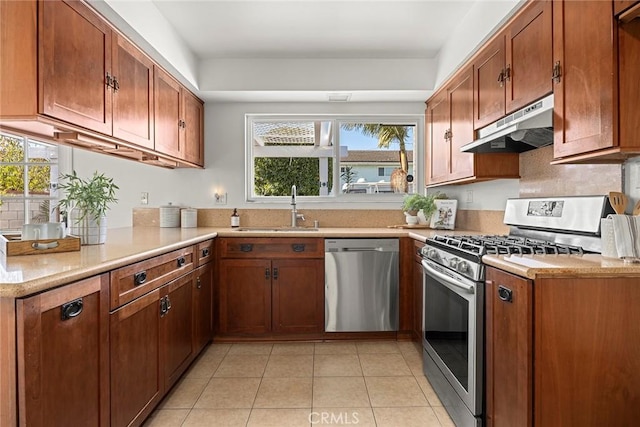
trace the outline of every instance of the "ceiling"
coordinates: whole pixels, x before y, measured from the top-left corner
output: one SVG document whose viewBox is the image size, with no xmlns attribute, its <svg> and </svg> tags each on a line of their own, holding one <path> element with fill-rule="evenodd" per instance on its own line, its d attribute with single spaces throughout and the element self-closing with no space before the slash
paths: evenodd
<svg viewBox="0 0 640 427">
<path fill-rule="evenodd" d="M 329 93 L 349 93 L 349 102 L 424 102 L 433 89 L 435 69 L 415 65 L 418 59 L 435 64 L 442 47 L 454 35 L 465 15 L 478 3 L 514 2 L 514 0 L 212 0 L 137 0 L 138 17 L 150 8 L 157 9 L 148 14 L 148 20 L 163 18 L 172 29 L 182 45 L 186 46 L 198 66 L 193 75 L 197 76 L 198 95 L 205 100 L 248 102 L 272 102 L 276 101 L 299 102 L 327 102 Z M 375 72 L 387 74 L 370 83 L 366 80 L 371 71 L 371 60 L 385 61 L 393 60 L 401 70 L 387 70 L 388 66 L 377 66 Z M 343 78 L 343 69 L 335 67 L 336 60 L 348 61 L 345 70 L 351 73 L 349 79 Z M 288 84 L 286 74 L 304 75 L 305 81 Z M 315 61 L 313 73 L 305 61 Z M 112 4 L 124 0 L 106 0 Z M 356 69 L 356 85 L 352 74 Z M 254 68 L 252 75 L 246 68 Z M 239 69 L 238 62 L 246 65 Z"/>
<path fill-rule="evenodd" d="M 232 0 L 182 1 L 152 0 L 155 5 L 199 59 L 224 58 L 430 58 L 435 56 L 454 29 L 457 21 L 468 12 L 474 1 L 450 0 L 379 1 L 373 0 L 297 0 L 263 1 Z"/>
</svg>

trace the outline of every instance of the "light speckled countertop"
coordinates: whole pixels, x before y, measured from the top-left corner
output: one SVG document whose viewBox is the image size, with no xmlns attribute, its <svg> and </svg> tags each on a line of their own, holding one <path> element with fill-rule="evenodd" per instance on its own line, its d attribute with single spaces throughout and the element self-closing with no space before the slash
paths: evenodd
<svg viewBox="0 0 640 427">
<path fill-rule="evenodd" d="M 34 294 L 165 253 L 218 236 L 225 237 L 353 237 L 399 237 L 408 236 L 423 241 L 432 234 L 443 233 L 451 234 L 449 230 L 376 228 L 321 228 L 316 231 L 236 231 L 229 228 L 184 228 L 128 227 L 108 229 L 107 242 L 103 245 L 82 246 L 80 251 L 7 257 L 0 253 L 0 297 L 16 298 Z"/>
<path fill-rule="evenodd" d="M 550 254 L 548 255 L 483 255 L 483 260 L 486 264 L 517 275 L 532 279 L 547 277 L 592 277 L 597 276 L 601 277 L 616 276 L 640 276 L 640 263 L 626 263 L 620 259 L 602 257 L 598 254 L 570 255 L 562 254 Z"/>
<path fill-rule="evenodd" d="M 227 228 L 185 228 L 132 227 L 109 229 L 106 245 L 82 246 L 80 251 L 41 255 L 31 255 L 6 257 L 0 253 L 0 297 L 16 298 L 37 293 L 165 253 L 215 237 L 336 237 L 409 237 L 423 242 L 434 234 L 482 234 L 474 231 L 456 230 L 407 229 L 391 228 L 321 228 L 316 231 L 238 231 Z M 590 254 L 585 256 L 561 255 L 510 256 L 487 256 L 483 258 L 487 264 L 521 276 L 530 278 L 575 275 L 640 275 L 640 264 L 626 264 L 622 261 Z"/>
</svg>

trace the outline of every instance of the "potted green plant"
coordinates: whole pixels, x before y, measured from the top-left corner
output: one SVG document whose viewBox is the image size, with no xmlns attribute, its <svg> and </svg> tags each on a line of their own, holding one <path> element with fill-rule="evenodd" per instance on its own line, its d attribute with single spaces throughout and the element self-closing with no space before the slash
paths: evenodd
<svg viewBox="0 0 640 427">
<path fill-rule="evenodd" d="M 84 179 L 78 176 L 75 170 L 70 174 L 64 174 L 60 177 L 62 181 L 57 188 L 65 192 L 65 197 L 61 199 L 58 204 L 59 208 L 66 213 L 71 235 L 79 236 L 82 245 L 103 244 L 106 240 L 106 213 L 110 204 L 116 202 L 115 191 L 120 188 L 114 183 L 112 178 L 108 178 L 104 174 L 100 174 L 96 171 L 90 179 Z"/>
<path fill-rule="evenodd" d="M 444 198 L 447 196 L 438 192 L 426 195 L 418 194 L 411 194 L 404 197 L 402 205 L 402 209 L 405 213 L 407 224 L 416 224 L 419 222 L 427 223 L 432 214 L 436 211 L 435 199 Z M 424 216 L 424 220 L 420 221 L 417 217 L 421 210 Z"/>
</svg>

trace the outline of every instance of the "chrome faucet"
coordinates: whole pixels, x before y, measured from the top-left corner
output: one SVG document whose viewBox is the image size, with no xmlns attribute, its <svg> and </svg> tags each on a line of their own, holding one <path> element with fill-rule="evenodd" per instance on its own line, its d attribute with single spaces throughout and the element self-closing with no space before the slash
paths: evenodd
<svg viewBox="0 0 640 427">
<path fill-rule="evenodd" d="M 298 220 L 300 220 L 304 221 L 305 219 L 303 214 L 297 212 L 296 205 L 297 190 L 296 185 L 292 185 L 291 192 L 291 204 L 292 208 L 291 213 L 291 227 L 298 227 L 298 223 L 297 225 Z"/>
</svg>

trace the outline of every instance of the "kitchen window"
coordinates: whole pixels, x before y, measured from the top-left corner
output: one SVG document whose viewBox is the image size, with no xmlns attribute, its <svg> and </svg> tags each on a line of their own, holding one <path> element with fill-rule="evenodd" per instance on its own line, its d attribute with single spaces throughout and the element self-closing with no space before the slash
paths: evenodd
<svg viewBox="0 0 640 427">
<path fill-rule="evenodd" d="M 418 192 L 414 157 L 417 141 L 422 133 L 422 117 L 394 116 L 365 117 L 353 116 L 308 116 L 294 115 L 282 116 L 246 115 L 247 154 L 247 199 L 251 201 L 270 202 L 281 202 L 290 199 L 292 185 L 296 185 L 298 196 L 310 200 L 343 201 L 398 201 L 404 194 Z"/>
<path fill-rule="evenodd" d="M 57 201 L 57 179 L 59 175 L 58 146 L 23 136 L 0 133 L 0 230 L 18 230 L 26 223 L 57 221 L 57 213 L 53 209 Z"/>
</svg>

